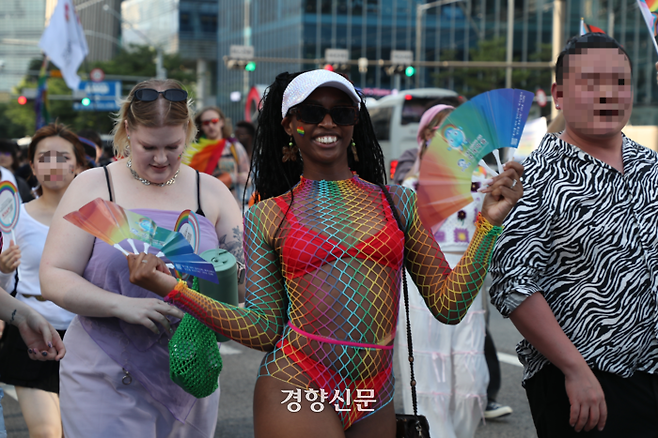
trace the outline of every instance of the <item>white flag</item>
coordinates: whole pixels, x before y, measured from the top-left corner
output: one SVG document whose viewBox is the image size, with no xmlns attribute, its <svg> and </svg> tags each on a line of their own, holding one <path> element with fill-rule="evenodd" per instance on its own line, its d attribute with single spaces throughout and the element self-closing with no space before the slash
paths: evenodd
<svg viewBox="0 0 658 438">
<path fill-rule="evenodd" d="M 73 90 L 78 90 L 80 79 L 77 73 L 78 68 L 88 53 L 88 47 L 81 24 L 73 6 L 72 0 L 58 0 L 57 5 L 50 19 L 50 23 L 42 35 L 39 46 L 55 65 L 59 68 L 68 87 Z"/>
</svg>

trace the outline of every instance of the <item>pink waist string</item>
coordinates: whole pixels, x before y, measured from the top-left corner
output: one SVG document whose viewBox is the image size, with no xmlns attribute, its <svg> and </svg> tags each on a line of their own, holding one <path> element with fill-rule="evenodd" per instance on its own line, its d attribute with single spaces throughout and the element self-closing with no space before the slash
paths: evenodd
<svg viewBox="0 0 658 438">
<path fill-rule="evenodd" d="M 387 345 L 389 346 L 374 344 L 360 343 L 349 341 L 338 340 L 325 337 L 308 333 L 303 331 L 295 326 L 288 320 L 288 325 L 291 329 L 297 333 L 310 339 L 315 341 L 334 344 L 358 348 L 369 348 L 385 350 L 393 350 L 393 345 Z M 389 342 L 395 337 L 393 335 L 386 340 Z"/>
</svg>

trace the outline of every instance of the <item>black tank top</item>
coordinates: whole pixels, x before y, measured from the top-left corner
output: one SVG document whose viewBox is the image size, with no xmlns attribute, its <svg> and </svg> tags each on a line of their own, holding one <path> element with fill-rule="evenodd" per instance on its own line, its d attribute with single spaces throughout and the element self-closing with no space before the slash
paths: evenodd
<svg viewBox="0 0 658 438">
<path fill-rule="evenodd" d="M 195 213 L 205 217 L 205 215 L 201 207 L 200 200 L 200 175 L 198 170 L 196 170 L 197 179 L 197 203 L 198 207 Z M 109 171 L 106 166 L 102 168 L 105 170 L 105 175 L 108 188 L 109 196 L 109 200 L 113 203 L 113 192 L 111 182 L 110 183 Z"/>
</svg>

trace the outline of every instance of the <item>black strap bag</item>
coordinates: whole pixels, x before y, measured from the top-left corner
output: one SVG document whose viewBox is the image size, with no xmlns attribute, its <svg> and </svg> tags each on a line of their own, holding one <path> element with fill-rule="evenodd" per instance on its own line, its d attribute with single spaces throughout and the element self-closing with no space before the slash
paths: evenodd
<svg viewBox="0 0 658 438">
<path fill-rule="evenodd" d="M 430 438 L 429 428 L 429 424 L 425 416 L 418 415 L 417 408 L 417 404 L 416 383 L 414 373 L 414 363 L 411 327 L 409 313 L 409 302 L 406 276 L 403 267 L 402 277 L 407 331 L 408 357 L 410 368 L 410 383 L 412 395 L 413 411 L 413 415 L 401 414 L 396 414 L 396 438 Z M 398 212 L 386 187 L 382 184 L 380 187 L 385 195 L 400 230 L 404 231 Z"/>
</svg>

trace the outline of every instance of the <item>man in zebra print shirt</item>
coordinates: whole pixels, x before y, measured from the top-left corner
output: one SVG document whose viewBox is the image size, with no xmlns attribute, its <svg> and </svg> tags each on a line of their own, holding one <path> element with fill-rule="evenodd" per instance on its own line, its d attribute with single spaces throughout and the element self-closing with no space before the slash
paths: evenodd
<svg viewBox="0 0 658 438">
<path fill-rule="evenodd" d="M 539 437 L 570 437 L 581 431 L 604 437 L 658 437 L 658 314 L 658 154 L 626 138 L 621 131 L 629 119 L 633 102 L 631 61 L 624 49 L 606 34 L 587 34 L 570 40 L 558 58 L 552 93 L 556 107 L 563 110 L 567 126 L 562 133 L 546 135 L 539 147 L 525 162 L 524 195 L 505 222 L 505 229 L 497 244 L 491 268 L 493 284 L 490 290 L 492 302 L 504 316 L 509 317 L 525 338 L 516 348 L 524 367 L 524 384 Z"/>
</svg>

